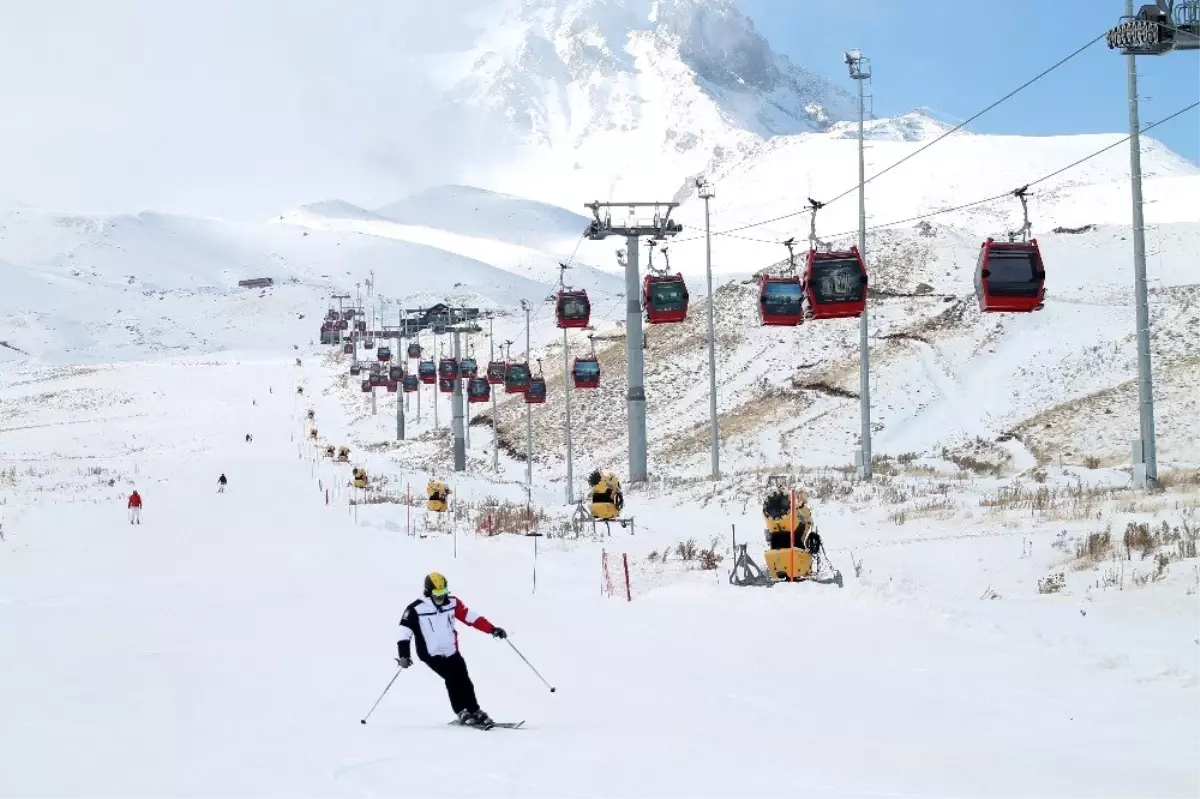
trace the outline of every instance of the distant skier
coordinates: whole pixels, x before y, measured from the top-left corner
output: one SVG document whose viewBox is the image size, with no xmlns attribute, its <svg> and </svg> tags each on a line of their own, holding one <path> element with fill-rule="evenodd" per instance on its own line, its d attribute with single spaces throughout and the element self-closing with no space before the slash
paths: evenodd
<svg viewBox="0 0 1200 799">
<path fill-rule="evenodd" d="M 134 490 L 128 499 L 127 505 L 129 513 L 130 524 L 140 524 L 141 511 L 143 503 L 140 495 L 137 490 Z"/>
<path fill-rule="evenodd" d="M 446 577 L 434 571 L 425 577 L 423 597 L 407 606 L 401 620 L 397 662 L 402 669 L 412 665 L 411 641 L 416 640 L 416 656 L 444 680 L 452 708 L 462 725 L 490 726 L 493 722 L 479 707 L 465 661 L 459 651 L 455 620 L 461 622 L 499 639 L 507 638 L 506 631 L 469 610 L 458 598 L 450 594 Z"/>
<path fill-rule="evenodd" d="M 247 443 L 251 443 L 253 439 L 251 434 L 247 433 L 245 437 L 245 442 Z"/>
<path fill-rule="evenodd" d="M 223 472 L 218 479 L 218 493 L 224 493 L 228 480 Z"/>
</svg>

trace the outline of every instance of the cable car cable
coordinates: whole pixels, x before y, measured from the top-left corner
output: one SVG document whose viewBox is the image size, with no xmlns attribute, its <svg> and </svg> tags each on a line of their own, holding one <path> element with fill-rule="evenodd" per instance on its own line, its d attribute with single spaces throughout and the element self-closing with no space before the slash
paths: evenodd
<svg viewBox="0 0 1200 799">
<path fill-rule="evenodd" d="M 1082 53 L 1107 35 L 1107 29 L 1102 33 L 1018 87 L 970 117 L 907 155 L 864 180 L 863 185 L 867 184 L 920 154 L 986 113 L 1000 105 Z M 724 231 L 715 231 L 710 235 L 721 236 L 787 219 L 805 213 L 804 209 L 762 221 L 734 227 Z M 827 205 L 847 196 L 859 188 L 857 181 L 853 186 L 823 204 Z M 698 236 L 686 239 L 677 239 L 675 243 L 681 243 L 702 238 Z"/>
<path fill-rule="evenodd" d="M 999 194 L 949 207 L 940 209 L 909 217 L 866 227 L 868 232 L 892 227 L 966 209 L 1009 198 L 1013 195 L 1012 189 Z M 1126 136 L 1096 151 L 1073 162 L 1028 182 L 1025 186 L 1030 187 L 1046 181 L 1080 165 L 1112 149 L 1128 142 L 1132 135 Z M 1200 106 L 1200 100 L 1161 119 L 1143 126 L 1139 130 L 1139 135 L 1176 118 Z M 858 228 L 851 230 L 827 235 L 832 239 L 858 233 Z M 775 260 L 755 272 L 775 267 L 786 260 Z"/>
<path fill-rule="evenodd" d="M 871 231 L 895 226 L 965 209 L 1011 197 L 1014 193 L 1010 190 L 996 195 L 947 208 L 940 209 L 911 217 L 870 226 L 865 229 Z M 1054 171 L 1030 181 L 1025 186 L 1030 187 L 1046 181 L 1080 165 L 1112 149 L 1128 142 L 1132 135 L 1126 136 L 1092 153 Z M 1139 131 L 1139 135 L 1200 106 L 1200 100 L 1159 120 L 1141 127 Z M 853 230 L 831 234 L 830 239 L 857 233 L 857 227 Z"/>
</svg>

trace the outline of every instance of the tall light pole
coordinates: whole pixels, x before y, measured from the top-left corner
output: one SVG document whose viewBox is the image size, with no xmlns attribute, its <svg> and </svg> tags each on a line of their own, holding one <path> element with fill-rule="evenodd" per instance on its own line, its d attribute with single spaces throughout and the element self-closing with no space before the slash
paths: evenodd
<svg viewBox="0 0 1200 799">
<path fill-rule="evenodd" d="M 858 245 L 860 257 L 866 260 L 865 165 L 864 121 L 865 113 L 864 82 L 871 77 L 870 60 L 864 57 L 857 48 L 844 53 L 844 59 L 849 68 L 850 77 L 858 83 L 859 114 L 858 125 L 859 209 Z M 860 449 L 858 455 L 858 476 L 864 480 L 870 480 L 873 475 L 870 406 L 870 379 L 869 356 L 868 313 L 865 305 L 860 318 L 860 412 L 861 420 Z M 869 285 L 863 285 L 864 300 L 869 300 Z"/>
<path fill-rule="evenodd" d="M 720 478 L 719 460 L 719 437 L 717 405 L 715 344 L 715 300 L 713 288 L 711 242 L 710 201 L 715 195 L 711 187 L 704 178 L 697 178 L 695 182 L 700 197 L 704 200 L 705 210 L 706 269 L 708 302 L 708 335 L 709 365 L 711 457 L 711 474 L 713 481 Z"/>
<path fill-rule="evenodd" d="M 526 402 L 526 448 L 527 464 L 526 473 L 527 493 L 531 492 L 532 482 L 532 437 L 531 404 Z M 526 357 L 527 369 L 531 352 L 530 331 L 530 315 L 531 307 L 526 301 L 522 299 L 521 306 L 525 313 L 526 323 Z"/>
<path fill-rule="evenodd" d="M 493 468 L 494 472 L 498 473 L 498 439 L 496 413 L 496 390 L 489 390 L 491 401 L 492 411 L 491 415 L 493 438 Z M 489 367 L 495 356 L 494 327 L 494 316 L 489 312 L 488 316 L 489 324 Z"/>
<path fill-rule="evenodd" d="M 1139 439 L 1133 442 L 1132 461 L 1133 484 L 1140 488 L 1157 481 L 1157 459 L 1151 361 L 1140 145 L 1140 129 L 1136 55 L 1163 55 L 1174 50 L 1194 50 L 1200 48 L 1200 18 L 1194 4 L 1171 4 L 1172 18 L 1163 6 L 1142 6 L 1135 18 L 1132 0 L 1125 0 L 1125 21 L 1107 33 L 1108 49 L 1120 49 L 1127 58 L 1127 99 L 1128 103 L 1134 270 L 1134 284 L 1138 367 Z"/>
<path fill-rule="evenodd" d="M 573 504 L 573 456 L 571 426 L 571 401 L 570 368 L 567 329 L 564 325 L 562 330 L 563 338 L 564 390 L 565 407 L 564 426 L 564 432 L 566 463 L 566 505 Z M 565 271 L 570 268 L 567 264 L 560 263 L 560 279 L 559 290 L 560 294 L 566 290 L 565 283 Z"/>
</svg>

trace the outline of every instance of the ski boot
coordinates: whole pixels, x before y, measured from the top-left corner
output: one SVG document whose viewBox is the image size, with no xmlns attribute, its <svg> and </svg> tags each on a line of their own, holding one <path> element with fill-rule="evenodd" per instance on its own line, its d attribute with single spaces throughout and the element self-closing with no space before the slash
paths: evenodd
<svg viewBox="0 0 1200 799">
<path fill-rule="evenodd" d="M 475 714 L 468 710 L 463 710 L 458 713 L 457 718 L 459 724 L 463 726 L 474 726 L 477 724 Z"/>
<path fill-rule="evenodd" d="M 481 708 L 472 714 L 474 725 L 490 729 L 495 723 Z"/>
</svg>

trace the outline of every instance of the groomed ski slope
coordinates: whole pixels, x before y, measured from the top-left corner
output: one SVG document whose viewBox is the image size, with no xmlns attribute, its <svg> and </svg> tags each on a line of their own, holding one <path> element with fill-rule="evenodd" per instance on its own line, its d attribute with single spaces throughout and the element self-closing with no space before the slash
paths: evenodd
<svg viewBox="0 0 1200 799">
<path fill-rule="evenodd" d="M 622 603 L 599 595 L 599 543 L 542 542 L 533 593 L 529 538 L 407 537 L 401 505 L 363 506 L 356 520 L 340 489 L 327 507 L 303 434 L 306 405 L 292 389 L 302 375 L 289 358 L 239 363 L 231 358 L 200 366 L 170 363 L 128 366 L 96 378 L 137 394 L 127 408 L 45 417 L 44 426 L 5 432 L 5 456 L 20 467 L 21 492 L 8 506 L 0 562 L 0 796 L 182 796 L 1189 796 L 1200 786 L 1195 760 L 1200 724 L 1194 689 L 1171 679 L 1136 679 L 1117 663 L 1102 665 L 1067 643 L 1075 607 L 984 602 L 1018 619 L 1041 613 L 1045 646 L 1031 646 L 1008 625 L 964 621 L 948 602 L 893 601 L 852 578 L 843 590 L 807 585 L 735 590 L 711 572 Z M 468 629 L 459 637 L 484 708 L 497 720 L 527 720 L 526 730 L 479 732 L 446 726 L 450 713 L 441 683 L 421 664 L 401 675 L 365 728 L 358 723 L 394 672 L 395 624 L 429 569 L 442 570 L 465 603 L 501 626 L 558 690 L 551 695 L 506 644 Z M 144 522 L 132 527 L 124 514 L 129 478 L 145 496 Z M 110 469 L 118 481 L 36 475 L 67 467 Z M 931 585 L 955 583 L 956 563 L 930 567 Z M 337 429 L 329 398 L 319 397 L 317 422 Z M 639 495 L 640 513 L 667 517 L 668 510 Z M 221 471 L 231 479 L 228 494 L 214 492 Z M 517 486 L 497 486 L 497 495 L 519 494 Z M 914 548 L 914 559 L 943 550 Z M 423 487 L 425 475 L 400 475 Z M 995 554 L 977 542 L 979 558 Z"/>
</svg>

